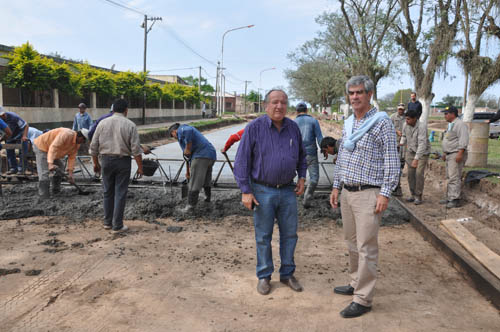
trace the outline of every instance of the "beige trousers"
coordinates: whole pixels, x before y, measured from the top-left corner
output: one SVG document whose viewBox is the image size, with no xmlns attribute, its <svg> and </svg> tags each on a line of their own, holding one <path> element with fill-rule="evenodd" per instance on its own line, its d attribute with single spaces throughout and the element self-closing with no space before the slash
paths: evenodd
<svg viewBox="0 0 500 332">
<path fill-rule="evenodd" d="M 353 301 L 364 306 L 371 306 L 374 294 L 374 290 L 377 276 L 378 248 L 378 233 L 381 214 L 374 214 L 377 199 L 380 189 L 375 188 L 354 192 L 350 192 L 344 189 L 341 195 L 341 210 L 344 234 L 344 238 L 348 247 L 349 257 L 349 271 L 351 279 L 350 285 L 354 288 L 354 296 Z"/>
<path fill-rule="evenodd" d="M 406 162 L 408 170 L 408 182 L 410 191 L 412 196 L 417 198 L 422 199 L 422 196 L 424 187 L 424 183 L 425 171 L 428 161 L 428 156 L 423 156 L 419 159 L 417 168 L 411 167 L 411 163 L 412 163 L 415 157 L 415 153 L 407 150 L 406 157 Z"/>
<path fill-rule="evenodd" d="M 460 199 L 461 193 L 461 180 L 463 168 L 467 159 L 467 152 L 465 152 L 463 160 L 459 164 L 456 161 L 457 152 L 446 155 L 446 177 L 448 182 L 447 185 L 447 200 L 450 201 L 456 199 Z"/>
</svg>

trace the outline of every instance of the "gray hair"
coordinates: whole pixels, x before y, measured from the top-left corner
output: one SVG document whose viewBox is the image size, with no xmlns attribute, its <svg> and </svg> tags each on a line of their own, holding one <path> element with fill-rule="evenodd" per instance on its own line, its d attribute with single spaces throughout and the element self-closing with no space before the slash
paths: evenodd
<svg viewBox="0 0 500 332">
<path fill-rule="evenodd" d="M 349 89 L 349 87 L 353 86 L 357 86 L 363 84 L 365 92 L 369 92 L 374 90 L 374 84 L 373 82 L 368 76 L 364 75 L 360 75 L 358 76 L 354 76 L 349 79 L 346 84 L 346 93 L 348 93 Z"/>
<path fill-rule="evenodd" d="M 269 101 L 269 97 L 272 92 L 277 92 L 275 91 L 282 92 L 286 97 L 288 101 L 288 96 L 286 92 L 282 89 L 278 88 L 274 88 L 270 90 L 265 94 L 264 101 L 264 103 L 268 103 Z"/>
</svg>

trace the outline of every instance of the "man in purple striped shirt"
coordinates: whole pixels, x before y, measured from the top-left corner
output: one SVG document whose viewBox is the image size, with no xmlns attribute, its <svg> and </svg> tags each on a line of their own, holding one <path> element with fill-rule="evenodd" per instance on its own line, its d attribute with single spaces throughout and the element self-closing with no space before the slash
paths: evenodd
<svg viewBox="0 0 500 332">
<path fill-rule="evenodd" d="M 242 201 L 245 207 L 254 211 L 254 222 L 257 251 L 257 265 L 256 269 L 258 280 L 257 291 L 263 295 L 268 295 L 271 289 L 270 280 L 274 269 L 271 242 L 274 224 L 274 220 L 277 219 L 280 233 L 280 256 L 281 260 L 280 275 L 280 281 L 299 293 L 303 288 L 293 275 L 295 270 L 294 253 L 297 241 L 297 225 L 298 221 L 296 196 L 303 194 L 307 167 L 301 133 L 297 124 L 293 121 L 286 117 L 288 98 L 285 92 L 281 90 L 271 90 L 266 94 L 264 102 L 267 115 L 258 118 L 247 125 L 239 146 L 234 165 L 234 174 L 237 182 L 242 192 Z M 296 185 L 292 182 L 297 174 L 299 179 Z"/>
</svg>

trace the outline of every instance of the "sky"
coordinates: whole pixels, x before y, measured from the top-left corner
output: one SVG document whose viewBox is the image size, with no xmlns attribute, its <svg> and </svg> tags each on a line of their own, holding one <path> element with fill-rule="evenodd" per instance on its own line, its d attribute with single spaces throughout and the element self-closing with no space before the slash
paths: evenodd
<svg viewBox="0 0 500 332">
<path fill-rule="evenodd" d="M 198 67 L 202 66 L 202 76 L 209 79 L 209 83 L 215 86 L 216 64 L 221 58 L 222 36 L 227 30 L 254 24 L 254 27 L 233 31 L 226 34 L 224 45 L 224 66 L 226 70 L 226 92 L 244 93 L 245 81 L 251 81 L 247 90 L 267 90 L 274 87 L 288 87 L 284 73 L 286 69 L 293 69 L 293 64 L 287 59 L 287 55 L 315 36 L 321 27 L 315 23 L 315 18 L 325 11 L 332 11 L 338 9 L 338 2 L 333 0 L 214 0 L 210 1 L 188 0 L 181 1 L 167 0 L 111 0 L 136 10 L 126 10 L 105 0 L 46 0 L 42 1 L 26 0 L 0 0 L 0 45 L 18 46 L 28 41 L 42 54 L 57 53 L 67 58 L 87 61 L 93 65 L 120 70 L 143 71 L 144 31 L 141 27 L 145 13 L 150 17 L 161 17 L 163 21 L 157 21 L 148 34 L 147 69 L 153 74 L 167 74 L 183 76 L 198 75 Z M 462 70 L 451 60 L 448 67 L 450 74 L 447 78 L 436 77 L 434 85 L 435 102 L 447 95 L 462 95 L 464 84 Z M 383 79 L 378 86 L 379 97 L 402 88 L 413 88 L 413 83 L 403 64 L 401 76 Z M 485 91 L 500 97 L 500 84 Z M 263 71 L 273 67 L 277 69 Z"/>
</svg>

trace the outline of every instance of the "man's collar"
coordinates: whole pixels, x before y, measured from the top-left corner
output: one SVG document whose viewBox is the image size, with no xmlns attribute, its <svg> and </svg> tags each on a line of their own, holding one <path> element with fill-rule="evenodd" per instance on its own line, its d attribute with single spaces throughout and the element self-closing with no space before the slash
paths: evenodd
<svg viewBox="0 0 500 332">
<path fill-rule="evenodd" d="M 266 119 L 266 124 L 270 129 L 273 124 L 273 123 L 270 117 L 267 114 L 265 115 Z M 289 119 L 285 116 L 283 119 L 282 123 L 281 128 L 288 126 L 288 121 L 290 121 L 290 119 Z"/>
<path fill-rule="evenodd" d="M 114 115 L 124 117 L 126 116 L 122 113 L 118 112 L 113 112 L 113 115 L 111 116 L 116 116 Z"/>
<path fill-rule="evenodd" d="M 309 114 L 305 113 L 301 113 L 297 115 L 297 117 L 306 116 L 311 116 Z"/>
</svg>

